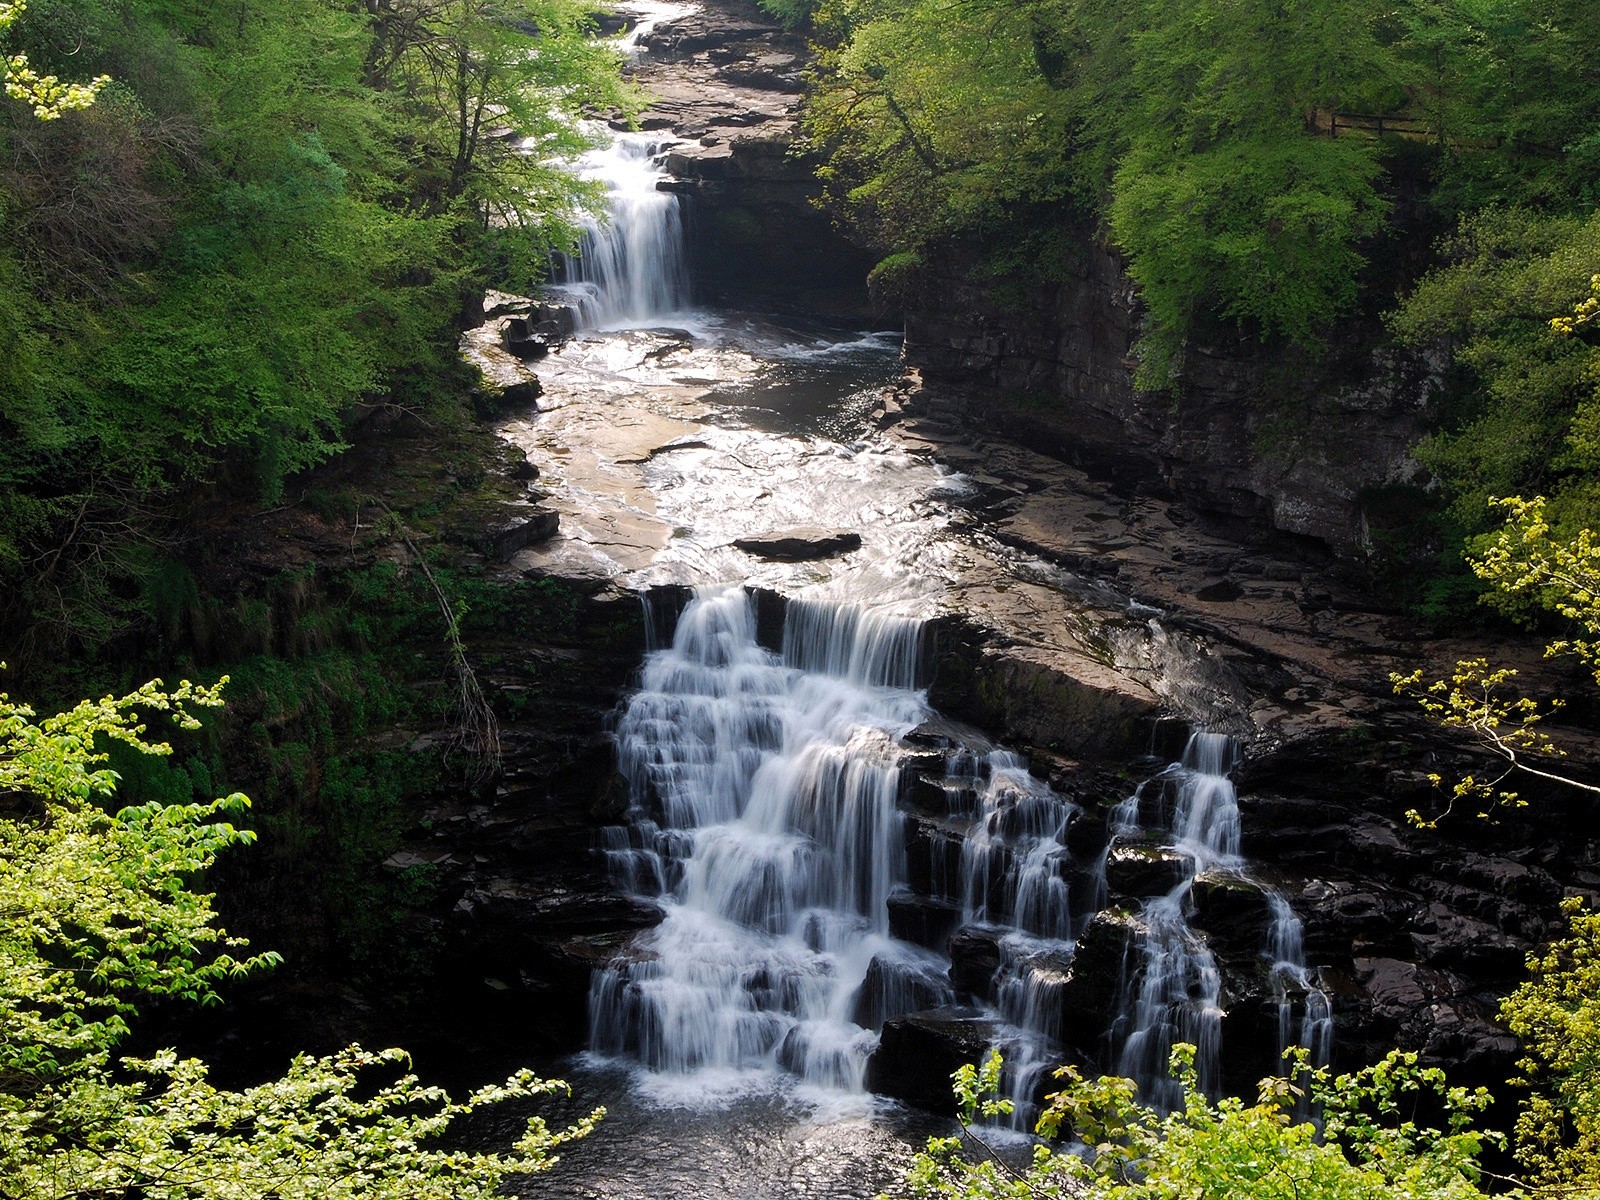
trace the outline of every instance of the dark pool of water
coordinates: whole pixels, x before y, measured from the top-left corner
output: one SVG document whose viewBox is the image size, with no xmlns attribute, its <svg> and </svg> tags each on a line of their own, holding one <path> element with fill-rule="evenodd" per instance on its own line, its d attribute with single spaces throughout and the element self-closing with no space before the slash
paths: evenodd
<svg viewBox="0 0 1600 1200">
<path fill-rule="evenodd" d="M 931 1137 L 950 1134 L 954 1123 L 888 1103 L 863 1098 L 815 1106 L 780 1090 L 757 1092 L 715 1108 L 694 1109 L 663 1103 L 637 1088 L 631 1071 L 574 1059 L 550 1066 L 573 1086 L 573 1100 L 540 1109 L 553 1126 L 603 1104 L 608 1114 L 590 1137 L 563 1149 L 560 1162 L 548 1172 L 517 1182 L 513 1194 L 559 1200 L 823 1200 L 864 1200 L 895 1188 L 911 1158 Z"/>
</svg>

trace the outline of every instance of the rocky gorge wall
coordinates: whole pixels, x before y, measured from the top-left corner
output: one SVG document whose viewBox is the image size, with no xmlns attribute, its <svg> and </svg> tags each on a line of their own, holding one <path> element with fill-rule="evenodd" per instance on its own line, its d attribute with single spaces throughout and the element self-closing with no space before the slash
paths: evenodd
<svg viewBox="0 0 1600 1200">
<path fill-rule="evenodd" d="M 875 308 L 881 316 L 904 317 L 907 362 L 941 393 L 965 399 L 970 414 L 1018 441 L 1044 449 L 1096 475 L 1164 493 L 1245 533 L 1282 535 L 1349 561 L 1368 553 L 1367 490 L 1425 480 L 1408 451 L 1423 431 L 1437 364 L 1390 348 L 1379 320 L 1353 318 L 1321 359 L 1236 338 L 1187 345 L 1177 392 L 1142 393 L 1133 386 L 1133 352 L 1142 312 L 1119 255 L 1092 225 L 1079 221 L 1071 231 L 1073 259 L 1057 281 L 1019 289 L 1015 281 L 985 282 L 973 248 L 956 245 L 926 263 Z M 759 294 L 821 312 L 872 312 L 863 288 L 876 255 L 851 241 L 819 203 L 814 161 L 795 153 L 806 43 L 745 0 L 720 0 L 648 33 L 636 77 L 654 96 L 639 125 L 673 138 L 665 156 L 673 187 L 688 198 L 689 250 L 702 297 Z"/>
<path fill-rule="evenodd" d="M 1080 222 L 1074 234 L 1076 254 L 1063 280 L 1030 286 L 1024 296 L 977 282 L 966 251 L 927 263 L 904 289 L 907 363 L 919 367 L 930 386 L 965 397 L 969 413 L 1026 444 L 1045 448 L 1093 474 L 1170 494 L 1197 511 L 1229 523 L 1242 533 L 1284 534 L 1357 561 L 1369 550 L 1365 492 L 1384 485 L 1420 483 L 1425 477 L 1408 452 L 1422 433 L 1435 379 L 1425 358 L 1393 351 L 1377 321 L 1358 320 L 1338 335 L 1325 360 L 1314 360 L 1290 347 L 1269 347 L 1238 340 L 1186 345 L 1178 385 L 1173 392 L 1140 392 L 1132 382 L 1141 309 L 1120 256 L 1093 227 Z"/>
<path fill-rule="evenodd" d="M 713 301 L 759 296 L 763 304 L 797 305 L 811 312 L 854 315 L 867 311 L 866 275 L 874 260 L 868 251 L 850 241 L 820 207 L 814 160 L 796 154 L 798 112 L 808 51 L 803 34 L 781 28 L 753 2 L 725 0 L 660 25 L 640 41 L 646 56 L 634 68 L 635 78 L 652 93 L 651 107 L 639 118 L 639 128 L 671 137 L 665 160 L 672 188 L 687 198 L 687 246 L 698 298 Z"/>
</svg>

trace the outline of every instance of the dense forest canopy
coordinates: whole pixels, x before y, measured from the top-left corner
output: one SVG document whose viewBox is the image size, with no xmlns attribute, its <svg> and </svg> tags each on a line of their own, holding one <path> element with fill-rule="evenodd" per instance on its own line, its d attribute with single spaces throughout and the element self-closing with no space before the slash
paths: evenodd
<svg viewBox="0 0 1600 1200">
<path fill-rule="evenodd" d="M 0 105 L 0 524 L 1 620 L 30 626 L 38 645 L 95 645 L 134 611 L 186 506 L 211 491 L 274 500 L 287 476 L 337 452 L 362 406 L 391 405 L 424 412 L 463 391 L 455 349 L 461 316 L 487 285 L 531 286 L 554 247 L 568 243 L 586 188 L 557 163 L 587 145 L 579 114 L 623 101 L 616 52 L 594 39 L 589 6 L 570 0 L 376 0 L 366 7 L 288 0 L 227 4 L 156 0 L 37 0 L 10 20 L 8 60 L 40 77 L 106 78 L 94 103 L 42 121 L 22 102 Z"/>
<path fill-rule="evenodd" d="M 1122 252 L 1146 310 L 1137 379 L 1151 388 L 1181 383 L 1185 344 L 1239 336 L 1314 347 L 1353 316 L 1391 312 L 1394 334 L 1415 346 L 1454 345 L 1460 376 L 1451 380 L 1437 433 L 1421 451 L 1467 530 L 1489 523 L 1486 496 L 1548 491 L 1558 519 L 1592 523 L 1600 513 L 1593 490 L 1596 365 L 1592 337 L 1561 340 L 1549 323 L 1585 295 L 1600 258 L 1600 30 L 1583 0 L 1409 0 L 1397 6 L 1357 0 L 1211 0 L 1193 5 L 1089 0 L 824 0 L 809 15 L 820 50 L 808 123 L 834 199 L 885 253 L 878 275 L 889 287 L 956 242 L 982 246 L 995 276 L 1049 275 L 1070 260 L 1077 231 L 1100 229 Z M 1436 233 L 1457 229 L 1436 251 Z"/>
</svg>

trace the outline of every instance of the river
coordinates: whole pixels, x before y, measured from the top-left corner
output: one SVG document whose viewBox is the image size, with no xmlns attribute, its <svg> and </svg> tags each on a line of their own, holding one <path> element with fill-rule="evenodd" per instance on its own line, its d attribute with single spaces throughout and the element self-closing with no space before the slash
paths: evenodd
<svg viewBox="0 0 1600 1200">
<path fill-rule="evenodd" d="M 1097 839 L 1069 835 L 1086 810 L 1033 772 L 1023 756 L 942 719 L 928 702 L 928 621 L 1026 591 L 1049 620 L 1067 622 L 1085 610 L 1083 582 L 988 537 L 965 503 L 982 487 L 890 429 L 901 371 L 896 334 L 783 311 L 697 307 L 683 249 L 683 201 L 662 183 L 661 146 L 651 134 L 618 134 L 581 165 L 611 193 L 611 221 L 596 223 L 558 295 L 574 305 L 581 331 L 540 363 L 541 405 L 502 428 L 539 469 L 543 503 L 560 514 L 562 537 L 519 558 L 524 569 L 657 598 L 638 688 L 615 719 L 619 766 L 630 783 L 630 812 L 600 843 L 617 886 L 660 904 L 664 918 L 595 975 L 588 1051 L 559 1065 L 583 1107 L 605 1103 L 608 1119 L 526 1195 L 615 1198 L 869 1196 L 889 1186 L 924 1139 L 948 1125 L 871 1093 L 873 1061 L 886 1021 L 935 1008 L 1008 1053 L 1007 1085 L 1024 1114 L 1046 1085 L 1045 1067 L 1061 1059 L 1067 993 L 1079 940 L 1134 929 L 1100 1045 L 1163 1102 L 1165 1053 L 1177 1039 L 1198 1042 L 1205 1078 L 1215 1077 L 1222 1038 L 1221 968 L 1189 921 L 1197 881 L 1244 881 L 1230 771 L 1238 747 L 1222 733 L 1193 732 L 1178 762 L 1149 761 L 1149 783 L 1123 796 Z M 1327 1057 L 1326 1003 L 1299 957 L 1298 921 L 1280 899 L 1248 948 L 1284 1042 L 1306 1041 Z M 1099 597 L 1104 644 L 1166 644 L 1156 621 L 1129 601 Z M 992 957 L 978 985 L 958 986 L 951 933 Z M 813 547 L 772 554 L 748 541 L 780 534 Z M 1155 862 L 1155 884 L 1133 890 L 1115 874 Z M 758 593 L 784 599 L 763 613 Z"/>
</svg>

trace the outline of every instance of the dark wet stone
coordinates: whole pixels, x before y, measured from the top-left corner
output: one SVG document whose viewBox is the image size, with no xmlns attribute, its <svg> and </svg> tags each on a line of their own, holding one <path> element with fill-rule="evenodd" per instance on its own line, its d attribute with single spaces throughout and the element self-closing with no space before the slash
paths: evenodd
<svg viewBox="0 0 1600 1200">
<path fill-rule="evenodd" d="M 861 545 L 861 535 L 852 531 L 828 530 L 811 527 L 799 527 L 789 530 L 737 539 L 733 542 L 737 548 L 756 557 L 773 561 L 805 561 L 833 557 L 859 549 Z"/>
<path fill-rule="evenodd" d="M 969 926 L 957 931 L 950 939 L 949 952 L 951 958 L 950 981 L 958 996 L 983 1000 L 989 997 L 994 977 L 999 969 L 1002 957 L 999 941 L 1004 935 L 1003 930 Z"/>
<path fill-rule="evenodd" d="M 940 952 L 946 951 L 952 933 L 961 922 L 961 907 L 953 902 L 918 896 L 908 891 L 898 890 L 890 895 L 887 901 L 889 928 L 891 936 Z"/>
<path fill-rule="evenodd" d="M 1116 1016 L 1125 963 L 1136 950 L 1146 928 L 1138 918 L 1122 910 L 1109 909 L 1096 914 L 1079 938 L 1068 978 L 1059 992 L 1061 1037 L 1064 1042 L 1092 1056 L 1099 1051 L 1101 1042 Z"/>
<path fill-rule="evenodd" d="M 878 1029 L 887 1019 L 907 1013 L 936 1008 L 951 1001 L 949 986 L 944 980 L 930 977 L 925 968 L 874 956 L 857 996 L 852 1020 L 865 1028 Z"/>
<path fill-rule="evenodd" d="M 879 1046 L 867 1063 L 867 1085 L 871 1090 L 935 1112 L 954 1112 L 955 1104 L 951 1089 L 951 1075 L 962 1065 L 979 1062 L 998 1037 L 998 1026 L 976 1009 L 962 1007 L 949 1007 L 892 1018 L 884 1023 Z"/>
<path fill-rule="evenodd" d="M 1119 843 L 1113 845 L 1107 859 L 1106 876 L 1108 891 L 1113 898 L 1142 899 L 1166 895 L 1191 875 L 1194 867 L 1194 859 L 1170 847 L 1145 842 Z"/>
<path fill-rule="evenodd" d="M 1236 875 L 1207 872 L 1196 877 L 1190 891 L 1193 910 L 1190 920 L 1192 926 L 1204 933 L 1215 950 L 1235 958 L 1245 958 L 1257 955 L 1264 949 L 1273 920 L 1271 907 L 1267 894 L 1259 884 Z"/>
</svg>

